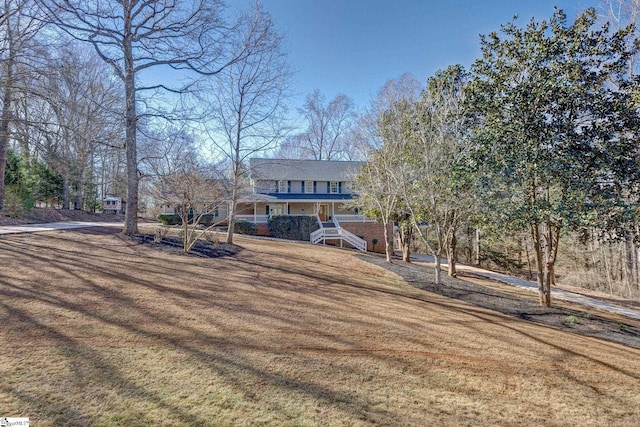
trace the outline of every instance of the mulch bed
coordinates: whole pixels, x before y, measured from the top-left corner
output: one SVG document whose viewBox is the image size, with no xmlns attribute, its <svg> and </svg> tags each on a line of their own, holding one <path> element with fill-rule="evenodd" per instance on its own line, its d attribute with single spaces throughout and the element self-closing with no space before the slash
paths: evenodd
<svg viewBox="0 0 640 427">
<path fill-rule="evenodd" d="M 156 241 L 154 234 L 138 234 L 130 237 L 130 239 L 140 244 L 143 244 L 153 249 L 177 255 L 204 257 L 207 258 L 216 258 L 235 255 L 242 249 L 239 246 L 222 242 L 211 242 L 204 240 L 198 240 L 189 253 L 184 253 L 183 246 L 183 242 L 180 237 L 170 236 L 162 237 L 160 241 Z"/>
<path fill-rule="evenodd" d="M 530 297 L 517 295 L 513 293 L 501 292 L 495 289 L 448 276 L 443 272 L 441 278 L 442 285 L 436 285 L 434 279 L 435 274 L 432 267 L 422 264 L 406 263 L 399 260 L 388 264 L 384 258 L 373 256 L 358 256 L 363 260 L 379 266 L 399 275 L 412 286 L 447 297 L 459 300 L 484 308 L 496 311 L 520 319 L 584 335 L 620 343 L 632 347 L 640 348 L 640 328 L 626 321 L 616 320 L 601 316 L 590 311 L 586 308 L 582 310 L 559 307 L 541 307 L 538 302 L 536 293 Z"/>
</svg>

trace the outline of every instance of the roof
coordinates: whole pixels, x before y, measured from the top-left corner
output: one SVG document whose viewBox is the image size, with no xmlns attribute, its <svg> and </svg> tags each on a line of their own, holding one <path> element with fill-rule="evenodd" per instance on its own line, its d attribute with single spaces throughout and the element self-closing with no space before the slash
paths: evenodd
<svg viewBox="0 0 640 427">
<path fill-rule="evenodd" d="M 355 174 L 357 174 L 365 163 L 356 161 L 303 160 L 283 159 L 274 159 L 252 158 L 250 161 L 251 178 L 255 180 L 268 180 L 317 181 L 352 181 Z"/>
</svg>

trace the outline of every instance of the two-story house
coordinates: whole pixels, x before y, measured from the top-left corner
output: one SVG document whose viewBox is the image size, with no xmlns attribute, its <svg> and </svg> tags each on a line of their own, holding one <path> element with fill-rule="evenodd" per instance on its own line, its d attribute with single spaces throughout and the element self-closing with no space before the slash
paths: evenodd
<svg viewBox="0 0 640 427">
<path fill-rule="evenodd" d="M 363 162 L 339 161 L 328 161 L 252 158 L 250 162 L 250 174 L 252 193 L 239 207 L 238 214 L 251 216 L 242 218 L 258 223 L 266 223 L 269 216 L 278 215 L 318 215 L 323 222 L 331 221 L 334 215 L 357 215 L 355 209 L 346 205 L 353 199 L 350 183 L 362 166 Z"/>
<path fill-rule="evenodd" d="M 250 162 L 250 178 L 252 191 L 241 199 L 238 205 L 237 218 L 256 223 L 261 234 L 268 234 L 268 220 L 271 215 L 304 215 L 315 216 L 321 228 L 311 238 L 314 243 L 336 240 L 342 244 L 344 240 L 352 246 L 372 250 L 383 248 L 384 240 L 382 226 L 367 218 L 359 212 L 352 202 L 355 196 L 352 192 L 351 184 L 355 176 L 365 163 L 353 161 L 329 161 L 252 158 Z"/>
<path fill-rule="evenodd" d="M 315 217 L 320 228 L 310 236 L 313 243 L 330 243 L 340 245 L 346 243 L 361 250 L 384 251 L 384 231 L 382 225 L 364 216 L 353 203 L 355 195 L 352 191 L 352 180 L 365 163 L 353 161 L 328 161 L 251 158 L 249 167 L 250 187 L 245 189 L 238 202 L 236 219 L 255 223 L 258 227 L 258 234 L 269 235 L 268 223 L 271 216 L 284 215 L 302 215 Z M 215 221 L 228 217 L 229 207 L 225 202 L 217 207 L 214 214 Z M 164 213 L 172 213 L 176 210 L 171 206 L 164 206 Z"/>
</svg>

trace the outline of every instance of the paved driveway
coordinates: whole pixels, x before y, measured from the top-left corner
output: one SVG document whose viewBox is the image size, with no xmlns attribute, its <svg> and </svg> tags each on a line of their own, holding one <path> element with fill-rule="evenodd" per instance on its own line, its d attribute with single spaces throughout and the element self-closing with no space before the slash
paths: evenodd
<svg viewBox="0 0 640 427">
<path fill-rule="evenodd" d="M 632 318 L 640 320 L 640 310 L 620 306 L 579 294 L 556 288 L 552 288 L 551 293 L 552 299 L 556 298 L 562 300 L 580 304 L 584 306 L 590 307 Z M 527 289 L 537 293 L 538 291 L 538 286 L 537 282 L 533 282 L 499 273 L 494 272 L 471 266 L 456 264 L 458 271 L 466 271 L 484 277 L 521 288 Z M 420 254 L 416 254 L 411 257 L 417 261 L 433 262 L 433 257 Z M 443 260 L 443 266 L 447 266 L 446 260 Z"/>
<path fill-rule="evenodd" d="M 5 234 L 12 234 L 32 232 L 48 231 L 68 229 L 92 227 L 123 227 L 123 223 L 88 222 L 74 221 L 66 221 L 64 222 L 57 222 L 42 224 L 31 224 L 7 226 L 0 226 L 0 235 Z"/>
</svg>

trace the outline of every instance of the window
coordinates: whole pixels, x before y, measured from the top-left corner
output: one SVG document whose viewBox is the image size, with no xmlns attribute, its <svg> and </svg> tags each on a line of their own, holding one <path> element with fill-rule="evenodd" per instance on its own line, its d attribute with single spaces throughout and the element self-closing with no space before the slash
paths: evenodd
<svg viewBox="0 0 640 427">
<path fill-rule="evenodd" d="M 280 180 L 279 182 L 278 180 L 278 192 L 281 193 L 287 193 L 288 191 L 288 181 L 284 180 Z"/>
<path fill-rule="evenodd" d="M 314 192 L 314 188 L 313 181 L 304 181 L 303 185 L 304 185 L 303 193 L 312 193 Z"/>
<path fill-rule="evenodd" d="M 335 194 L 339 193 L 339 183 L 337 182 L 331 182 L 330 185 L 330 193 Z"/>
</svg>

